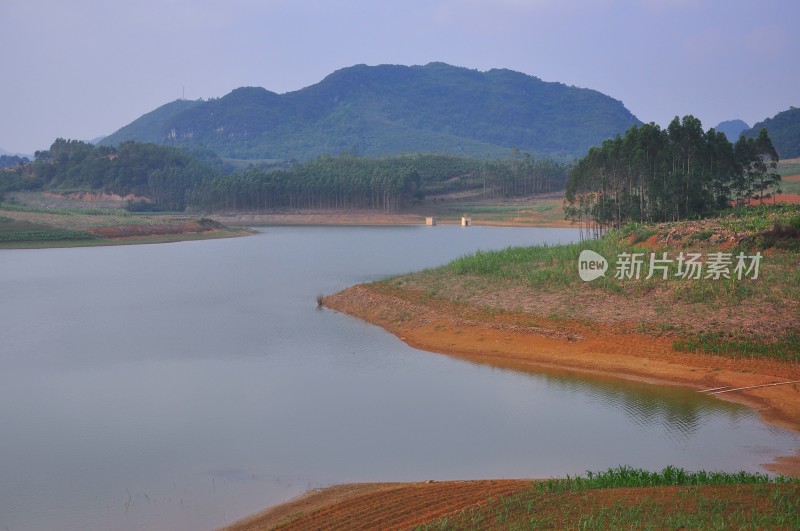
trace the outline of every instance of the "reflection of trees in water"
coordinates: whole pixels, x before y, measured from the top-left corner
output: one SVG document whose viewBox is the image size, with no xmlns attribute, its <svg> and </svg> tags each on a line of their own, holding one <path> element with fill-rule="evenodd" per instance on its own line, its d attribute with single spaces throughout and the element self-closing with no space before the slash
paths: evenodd
<svg viewBox="0 0 800 531">
<path fill-rule="evenodd" d="M 664 386 L 570 373 L 558 374 L 518 368 L 503 368 L 503 370 L 526 375 L 544 381 L 548 387 L 553 387 L 573 395 L 579 395 L 591 401 L 623 412 L 630 421 L 644 429 L 663 428 L 668 437 L 681 440 L 686 439 L 693 435 L 707 418 L 716 416 L 725 415 L 733 421 L 750 417 L 753 413 L 744 406 L 703 395 L 695 391 L 677 387 Z"/>
<path fill-rule="evenodd" d="M 747 417 L 752 414 L 743 406 L 704 396 L 690 390 L 629 382 L 609 382 L 576 376 L 545 375 L 544 379 L 549 387 L 556 387 L 560 390 L 588 397 L 591 401 L 623 411 L 629 420 L 645 429 L 662 427 L 671 438 L 686 439 L 696 432 L 707 417 L 723 414 L 734 420 Z"/>
</svg>

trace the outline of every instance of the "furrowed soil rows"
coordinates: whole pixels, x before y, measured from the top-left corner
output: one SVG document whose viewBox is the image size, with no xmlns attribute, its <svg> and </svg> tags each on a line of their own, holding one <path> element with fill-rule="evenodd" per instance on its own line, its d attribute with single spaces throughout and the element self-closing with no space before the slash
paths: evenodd
<svg viewBox="0 0 800 531">
<path fill-rule="evenodd" d="M 465 481 L 426 483 L 392 484 L 383 487 L 377 486 L 366 492 L 337 502 L 335 493 L 331 493 L 332 499 L 321 507 L 304 512 L 301 507 L 297 513 L 283 511 L 278 521 L 270 517 L 270 512 L 234 525 L 227 529 L 236 531 L 277 528 L 291 530 L 324 529 L 328 530 L 343 529 L 408 529 L 426 522 L 457 513 L 466 508 L 472 508 L 518 491 L 531 488 L 531 480 L 498 480 L 494 481 Z"/>
</svg>

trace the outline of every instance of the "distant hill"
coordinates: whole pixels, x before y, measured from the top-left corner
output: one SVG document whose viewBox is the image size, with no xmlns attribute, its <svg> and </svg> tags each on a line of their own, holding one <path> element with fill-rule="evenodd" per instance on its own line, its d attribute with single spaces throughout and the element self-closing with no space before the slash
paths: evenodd
<svg viewBox="0 0 800 531">
<path fill-rule="evenodd" d="M 26 164 L 30 162 L 30 159 L 27 157 L 22 157 L 15 155 L 10 155 L 0 154 L 0 169 L 12 167 L 16 166 L 20 164 Z"/>
<path fill-rule="evenodd" d="M 744 132 L 745 136 L 756 138 L 762 127 L 766 129 L 781 159 L 786 159 L 800 157 L 800 108 L 791 107 L 790 109 L 779 113 L 773 117 L 757 123 L 750 129 Z"/>
<path fill-rule="evenodd" d="M 20 153 L 10 152 L 1 148 L 0 149 L 0 156 L 12 156 L 25 157 L 32 158 L 32 154 L 26 154 Z"/>
<path fill-rule="evenodd" d="M 716 130 L 724 133 L 730 142 L 735 142 L 741 133 L 750 128 L 748 124 L 742 120 L 738 119 L 731 120 L 720 122 L 715 128 Z"/>
<path fill-rule="evenodd" d="M 176 115 L 202 103 L 201 101 L 177 100 L 166 104 L 142 116 L 133 122 L 99 141 L 97 145 L 115 146 L 127 141 L 133 141 L 155 143 L 164 143 L 167 134 L 162 130 L 166 123 Z"/>
<path fill-rule="evenodd" d="M 597 91 L 550 82 L 510 70 L 498 69 L 482 72 L 435 62 L 424 66 L 359 65 L 338 70 L 315 85 L 280 95 L 262 88 L 250 87 L 238 88 L 222 98 L 205 101 L 175 101 L 145 115 L 100 142 L 104 145 L 115 145 L 128 139 L 180 146 L 202 144 L 225 157 L 244 159 L 309 159 L 322 154 L 350 153 L 369 157 L 414 152 L 436 152 L 477 156 L 506 156 L 510 148 L 517 147 L 526 152 L 567 156 L 582 156 L 587 149 L 641 122 L 618 101 Z"/>
</svg>

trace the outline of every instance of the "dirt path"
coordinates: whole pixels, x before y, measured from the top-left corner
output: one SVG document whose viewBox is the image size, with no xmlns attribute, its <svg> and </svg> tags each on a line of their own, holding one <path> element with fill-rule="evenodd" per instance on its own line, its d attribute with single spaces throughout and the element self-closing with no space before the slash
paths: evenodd
<svg viewBox="0 0 800 531">
<path fill-rule="evenodd" d="M 259 213 L 217 214 L 208 217 L 229 226 L 289 225 L 425 225 L 426 216 L 412 213 L 384 214 L 372 212 L 346 211 L 326 211 L 322 212 L 286 213 L 267 214 Z M 510 215 L 505 219 L 498 220 L 490 219 L 482 219 L 477 215 L 471 216 L 473 226 L 484 226 L 576 228 L 573 223 L 565 220 L 552 220 L 530 215 L 524 216 L 514 216 Z M 460 224 L 459 220 L 437 218 L 437 225 L 447 225 Z"/>
</svg>

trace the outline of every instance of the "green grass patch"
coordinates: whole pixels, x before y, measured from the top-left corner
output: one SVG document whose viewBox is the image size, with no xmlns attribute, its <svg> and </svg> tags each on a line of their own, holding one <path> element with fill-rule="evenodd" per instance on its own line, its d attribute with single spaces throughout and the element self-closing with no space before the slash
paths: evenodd
<svg viewBox="0 0 800 531">
<path fill-rule="evenodd" d="M 779 186 L 783 194 L 800 194 L 800 180 L 794 180 L 790 181 L 786 180 L 782 180 Z M 778 196 L 778 200 L 781 198 Z"/>
<path fill-rule="evenodd" d="M 798 528 L 800 524 L 800 484 L 797 479 L 742 472 L 689 472 L 677 467 L 668 467 L 658 473 L 627 467 L 620 467 L 608 471 L 535 483 L 530 488 L 419 526 L 419 530 L 502 528 L 506 529 L 563 528 L 598 529 L 733 528 Z M 632 497 L 617 498 L 606 490 L 618 488 L 644 488 Z M 657 487 L 673 487 L 668 491 L 659 491 Z"/>
<path fill-rule="evenodd" d="M 0 230 L 0 243 L 25 242 L 71 241 L 88 240 L 96 239 L 98 236 L 81 231 L 75 231 L 59 229 L 22 229 L 20 230 Z"/>
<path fill-rule="evenodd" d="M 783 177 L 788 176 L 800 174 L 800 159 L 791 159 L 788 161 L 780 161 L 778 164 L 777 173 Z"/>
<path fill-rule="evenodd" d="M 672 346 L 677 350 L 691 352 L 715 354 L 738 358 L 742 357 L 755 358 L 767 358 L 798 363 L 800 359 L 800 336 L 792 334 L 784 338 L 771 341 L 761 339 L 743 338 L 732 338 L 718 332 L 702 332 L 682 337 L 674 341 Z"/>
<path fill-rule="evenodd" d="M 771 204 L 731 208 L 721 213 L 716 220 L 723 229 L 731 230 L 738 233 L 757 232 L 762 232 L 767 230 L 777 223 L 784 222 L 800 213 L 800 205 Z"/>
<path fill-rule="evenodd" d="M 741 471 L 733 473 L 721 471 L 700 471 L 692 472 L 678 467 L 668 466 L 660 471 L 652 471 L 626 466 L 621 466 L 596 473 L 590 471 L 583 475 L 549 480 L 536 484 L 536 489 L 541 493 L 606 488 L 675 486 L 711 486 L 757 484 L 784 484 L 793 483 L 800 484 L 800 479 L 781 476 L 772 477 L 764 474 Z"/>
<path fill-rule="evenodd" d="M 96 239 L 95 235 L 82 231 L 62 229 L 43 224 L 15 220 L 11 218 L 0 216 L 0 243 L 36 242 L 59 241 L 68 241 L 87 240 Z"/>
<path fill-rule="evenodd" d="M 50 208 L 38 207 L 11 202 L 0 203 L 0 210 L 20 212 L 66 215 L 108 216 L 119 217 L 127 217 L 133 215 L 129 212 L 122 209 L 98 208 L 94 207 L 86 208 L 71 207 L 67 208 Z"/>
<path fill-rule="evenodd" d="M 639 243 L 647 240 L 658 232 L 653 224 L 631 222 L 625 225 L 620 229 L 619 234 L 621 237 L 630 239 L 631 243 Z"/>
<path fill-rule="evenodd" d="M 19 212 L 42 213 L 51 213 L 54 211 L 47 209 L 34 207 L 14 202 L 0 202 L 0 209 L 8 211 Z"/>
<path fill-rule="evenodd" d="M 485 252 L 481 251 L 456 259 L 446 266 L 450 272 L 460 275 L 474 275 L 496 279 L 522 281 L 532 287 L 547 290 L 582 284 L 577 271 L 578 259 L 581 251 L 588 249 L 596 252 L 607 258 L 610 264 L 606 277 L 594 282 L 591 286 L 615 292 L 620 291 L 619 282 L 614 279 L 614 263 L 619 252 L 645 252 L 645 250 L 627 244 L 623 246 L 621 242 L 613 237 L 565 245 L 520 247 L 512 247 L 497 251 Z"/>
</svg>

